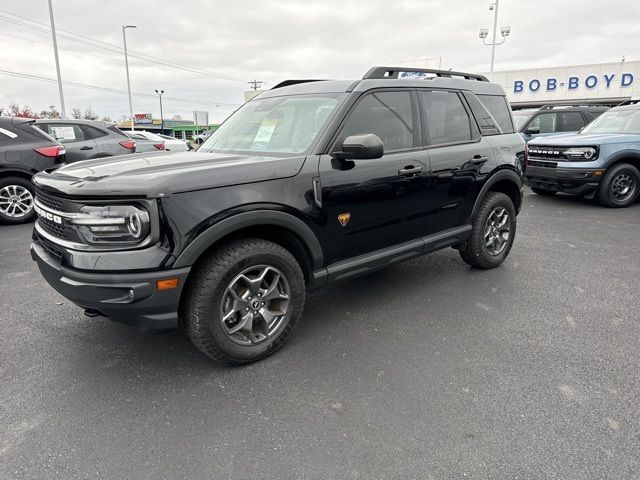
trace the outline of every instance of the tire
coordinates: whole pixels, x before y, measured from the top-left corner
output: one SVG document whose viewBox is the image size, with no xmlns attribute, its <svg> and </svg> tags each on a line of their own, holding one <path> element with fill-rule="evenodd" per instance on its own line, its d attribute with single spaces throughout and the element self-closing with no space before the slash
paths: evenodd
<svg viewBox="0 0 640 480">
<path fill-rule="evenodd" d="M 636 167 L 630 164 L 622 163 L 613 166 L 608 169 L 601 181 L 598 191 L 597 197 L 599 203 L 605 206 L 613 208 L 622 208 L 631 205 L 638 197 L 640 190 L 640 172 Z"/>
<path fill-rule="evenodd" d="M 531 188 L 532 191 L 537 194 L 543 196 L 553 196 L 557 194 L 557 192 L 556 191 L 539 188 Z"/>
<path fill-rule="evenodd" d="M 472 267 L 484 269 L 494 268 L 500 265 L 508 255 L 513 244 L 516 232 L 516 210 L 510 198 L 504 193 L 490 191 L 485 196 L 472 222 L 472 231 L 465 248 L 459 252 L 463 260 Z M 506 220 L 502 227 L 492 229 L 491 222 L 498 226 L 503 218 L 506 212 Z M 485 239 L 488 234 L 494 240 L 489 247 Z M 497 238 L 503 238 L 503 243 Z M 503 235 L 508 232 L 507 238 Z M 486 229 L 490 229 L 489 234 Z"/>
<path fill-rule="evenodd" d="M 299 264 L 289 251 L 279 245 L 262 239 L 251 238 L 234 241 L 219 248 L 203 260 L 194 271 L 186 289 L 181 314 L 188 337 L 201 352 L 223 365 L 232 366 L 250 363 L 272 354 L 282 346 L 295 329 L 303 310 L 305 299 L 305 279 Z M 283 315 L 272 316 L 272 312 L 284 312 Z M 256 282 L 264 272 L 263 282 Z M 252 286 L 247 280 L 255 280 Z M 284 293 L 289 299 L 283 298 Z M 222 321 L 227 316 L 229 320 Z"/>
<path fill-rule="evenodd" d="M 30 221 L 35 218 L 34 202 L 35 194 L 35 189 L 31 181 L 21 177 L 6 177 L 0 179 L 0 223 L 9 224 L 17 224 Z"/>
</svg>

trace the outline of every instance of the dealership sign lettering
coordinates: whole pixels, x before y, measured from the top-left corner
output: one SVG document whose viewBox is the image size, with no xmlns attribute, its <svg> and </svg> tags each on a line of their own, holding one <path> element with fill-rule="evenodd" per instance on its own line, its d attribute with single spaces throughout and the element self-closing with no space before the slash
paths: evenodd
<svg viewBox="0 0 640 480">
<path fill-rule="evenodd" d="M 596 75 L 589 75 L 583 78 L 576 76 L 571 76 L 565 81 L 559 81 L 557 78 L 551 77 L 544 79 L 533 79 L 527 82 L 523 80 L 515 80 L 513 86 L 513 93 L 520 93 L 526 90 L 534 93 L 540 91 L 552 92 L 559 88 L 566 86 L 567 90 L 576 90 L 580 88 L 593 89 L 600 85 L 609 88 L 612 86 L 628 87 L 632 85 L 634 81 L 634 76 L 630 73 L 626 73 L 620 74 L 613 73 L 611 74 L 605 74 L 600 77 Z"/>
</svg>

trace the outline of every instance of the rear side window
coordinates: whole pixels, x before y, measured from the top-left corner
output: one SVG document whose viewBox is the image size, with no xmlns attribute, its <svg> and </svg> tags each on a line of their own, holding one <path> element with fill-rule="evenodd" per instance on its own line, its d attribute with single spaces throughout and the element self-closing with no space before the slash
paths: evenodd
<svg viewBox="0 0 640 480">
<path fill-rule="evenodd" d="M 582 115 L 578 112 L 557 112 L 558 131 L 561 132 L 565 132 L 578 131 L 585 125 L 585 121 Z"/>
<path fill-rule="evenodd" d="M 540 133 L 553 133 L 557 131 L 556 124 L 556 113 L 543 113 L 534 117 L 526 128 L 536 127 L 540 129 Z"/>
<path fill-rule="evenodd" d="M 506 97 L 497 95 L 478 95 L 479 98 L 483 103 L 494 118 L 503 132 L 504 133 L 513 133 L 514 129 L 511 117 L 509 104 L 507 104 Z"/>
<path fill-rule="evenodd" d="M 413 117 L 411 95 L 409 91 L 401 92 L 379 92 L 367 94 L 353 109 L 346 121 L 340 138 L 344 140 L 348 136 L 360 134 L 375 134 L 382 140 L 385 153 L 406 149 L 415 148 Z"/>
<path fill-rule="evenodd" d="M 94 139 L 106 136 L 108 135 L 107 133 L 99 129 L 92 126 L 86 125 L 82 125 L 81 127 L 84 132 L 86 140 L 87 139 Z"/>
<path fill-rule="evenodd" d="M 471 132 L 470 119 L 465 109 L 459 96 L 455 92 L 437 91 L 424 91 L 420 92 L 423 97 L 426 110 L 428 131 L 431 145 L 435 145 L 470 141 L 472 138 Z"/>
<path fill-rule="evenodd" d="M 478 124 L 480 131 L 483 136 L 492 135 L 498 135 L 504 132 L 498 127 L 498 123 L 487 109 L 485 105 L 478 99 L 478 97 L 470 92 L 464 92 L 463 94 L 465 97 Z"/>
</svg>

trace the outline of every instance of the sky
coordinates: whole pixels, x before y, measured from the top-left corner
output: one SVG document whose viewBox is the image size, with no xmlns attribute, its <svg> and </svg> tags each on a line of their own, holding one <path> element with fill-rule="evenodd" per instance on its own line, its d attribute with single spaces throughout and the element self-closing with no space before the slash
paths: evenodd
<svg viewBox="0 0 640 480">
<path fill-rule="evenodd" d="M 477 72 L 489 71 L 490 49 L 477 37 L 480 27 L 493 28 L 493 12 L 488 9 L 492 0 L 303 0 L 237 0 L 231 1 L 181 0 L 53 0 L 62 78 L 65 83 L 64 92 L 67 114 L 74 106 L 84 111 L 89 105 L 95 113 L 117 120 L 128 113 L 122 34 L 122 24 L 138 26 L 127 31 L 134 113 L 150 113 L 159 118 L 159 104 L 154 89 L 165 89 L 163 105 L 165 119 L 177 115 L 192 120 L 194 110 L 208 111 L 211 123 L 222 120 L 243 102 L 248 80 L 263 80 L 265 89 L 289 78 L 359 79 L 371 66 L 401 64 Z M 498 26 L 511 26 L 511 35 L 496 50 L 495 71 L 618 61 L 640 59 L 640 2 L 636 0 L 589 2 L 582 0 L 500 0 Z M 56 79 L 47 0 L 1 0 L 0 11 L 0 108 L 15 103 L 40 111 L 51 105 L 61 106 L 56 83 L 41 79 Z M 22 77 L 26 74 L 40 79 Z"/>
</svg>

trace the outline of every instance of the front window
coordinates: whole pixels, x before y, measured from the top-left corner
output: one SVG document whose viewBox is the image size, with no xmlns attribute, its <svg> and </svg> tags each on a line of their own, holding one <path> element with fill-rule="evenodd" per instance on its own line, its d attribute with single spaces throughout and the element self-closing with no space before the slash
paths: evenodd
<svg viewBox="0 0 640 480">
<path fill-rule="evenodd" d="M 609 133 L 628 134 L 640 134 L 640 110 L 636 109 L 625 109 L 617 110 L 613 109 L 604 113 L 587 125 L 581 132 L 583 134 L 605 134 Z"/>
<path fill-rule="evenodd" d="M 312 146 L 338 104 L 347 96 L 343 94 L 317 94 L 286 96 L 254 100 L 244 105 L 207 138 L 199 150 L 217 152 L 232 152 L 265 155 L 296 154 L 305 154 Z"/>
</svg>

